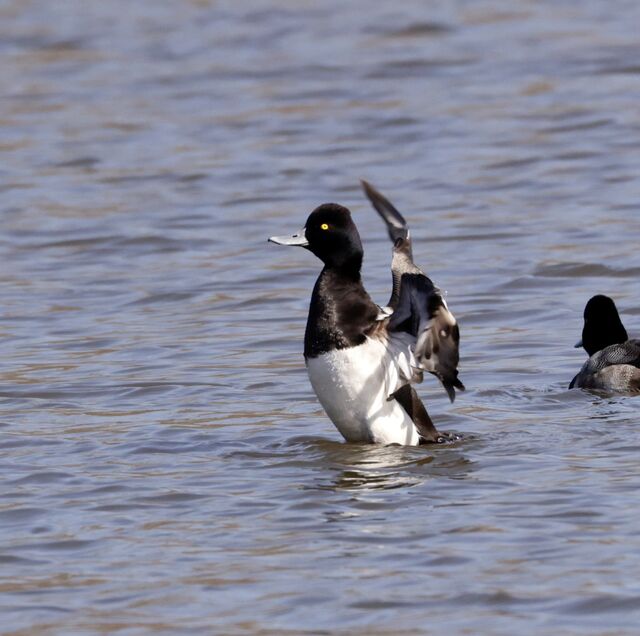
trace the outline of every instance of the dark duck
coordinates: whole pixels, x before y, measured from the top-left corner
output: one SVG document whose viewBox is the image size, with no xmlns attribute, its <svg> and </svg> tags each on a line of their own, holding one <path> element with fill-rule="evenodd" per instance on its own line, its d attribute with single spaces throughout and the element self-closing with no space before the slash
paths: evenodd
<svg viewBox="0 0 640 636">
<path fill-rule="evenodd" d="M 458 377 L 459 331 L 457 323 L 440 291 L 413 261 L 411 239 L 405 220 L 390 202 L 368 183 L 363 182 L 365 193 L 386 224 L 393 246 L 391 271 L 393 285 L 391 297 L 386 307 L 378 306 L 365 290 L 361 278 L 363 248 L 358 231 L 347 208 L 333 203 L 322 204 L 310 214 L 303 229 L 293 236 L 269 238 L 275 244 L 305 247 L 325 263 L 312 292 L 304 343 L 304 356 L 311 384 L 326 413 L 346 440 L 351 442 L 412 445 L 445 441 L 448 437 L 437 430 L 413 386 L 422 381 L 425 370 L 437 377 L 453 402 L 456 389 L 465 389 Z"/>
<path fill-rule="evenodd" d="M 584 347 L 589 357 L 579 372 L 570 383 L 569 389 L 574 387 L 609 393 L 640 393 L 640 340 L 629 339 L 613 300 L 606 295 L 595 295 L 587 302 L 584 312 L 584 325 L 581 339 L 575 347 Z"/>
</svg>

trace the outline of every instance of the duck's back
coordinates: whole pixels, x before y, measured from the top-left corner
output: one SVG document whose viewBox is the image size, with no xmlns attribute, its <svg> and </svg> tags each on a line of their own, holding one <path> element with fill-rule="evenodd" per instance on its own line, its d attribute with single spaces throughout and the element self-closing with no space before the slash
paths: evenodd
<svg viewBox="0 0 640 636">
<path fill-rule="evenodd" d="M 585 363 L 580 371 L 572 381 L 569 388 L 576 387 L 612 393 L 640 393 L 640 340 L 634 339 L 623 343 L 611 345 L 593 354 Z"/>
</svg>

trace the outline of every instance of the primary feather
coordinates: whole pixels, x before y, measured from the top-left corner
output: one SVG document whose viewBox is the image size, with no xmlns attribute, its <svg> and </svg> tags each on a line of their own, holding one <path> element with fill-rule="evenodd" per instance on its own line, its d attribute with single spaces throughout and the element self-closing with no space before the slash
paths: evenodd
<svg viewBox="0 0 640 636">
<path fill-rule="evenodd" d="M 450 311 L 440 291 L 431 280 L 413 261 L 411 238 L 405 219 L 386 197 L 366 181 L 361 181 L 365 193 L 386 224 L 389 236 L 393 242 L 392 270 L 393 290 L 388 305 L 393 310 L 388 327 L 390 331 L 403 331 L 415 337 L 414 353 L 418 370 L 432 372 L 441 382 L 452 402 L 455 398 L 455 389 L 464 390 L 464 386 L 458 378 L 459 346 L 459 330 L 456 319 Z"/>
</svg>

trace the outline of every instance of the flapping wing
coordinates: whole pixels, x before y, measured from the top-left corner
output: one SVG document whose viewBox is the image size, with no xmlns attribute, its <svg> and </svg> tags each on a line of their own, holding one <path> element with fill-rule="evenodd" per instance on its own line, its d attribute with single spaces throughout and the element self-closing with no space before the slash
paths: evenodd
<svg viewBox="0 0 640 636">
<path fill-rule="evenodd" d="M 389 200 L 385 197 L 375 188 L 365 180 L 360 180 L 365 193 L 374 207 L 386 223 L 390 239 L 394 244 L 400 238 L 410 241 L 409 231 L 405 219 Z"/>
<path fill-rule="evenodd" d="M 395 207 L 371 185 L 364 181 L 362 183 L 365 193 L 386 224 L 390 238 L 394 242 L 392 264 L 393 289 L 389 304 L 393 312 L 389 319 L 388 327 L 390 331 L 405 331 L 416 338 L 414 352 L 419 370 L 425 370 L 436 376 L 442 383 L 451 401 L 455 400 L 455 387 L 464 391 L 464 386 L 458 378 L 457 366 L 459 361 L 459 329 L 455 318 L 449 310 L 441 292 L 413 261 L 410 234 L 405 220 Z"/>
<path fill-rule="evenodd" d="M 392 309 L 396 308 L 400 294 L 400 280 L 403 273 L 422 273 L 413 262 L 411 238 L 408 227 L 404 218 L 388 199 L 366 181 L 361 181 L 365 193 L 376 210 L 385 222 L 389 236 L 394 246 L 392 260 L 392 276 L 393 284 L 392 293 L 388 305 Z"/>
<path fill-rule="evenodd" d="M 400 292 L 398 304 L 389 320 L 388 327 L 390 331 L 405 331 L 416 338 L 414 353 L 419 369 L 433 374 L 441 381 L 451 401 L 455 400 L 455 387 L 464 391 L 464 386 L 458 378 L 459 346 L 459 329 L 455 318 L 448 308 L 445 300 L 429 278 L 423 274 L 403 274 L 400 278 Z"/>
</svg>

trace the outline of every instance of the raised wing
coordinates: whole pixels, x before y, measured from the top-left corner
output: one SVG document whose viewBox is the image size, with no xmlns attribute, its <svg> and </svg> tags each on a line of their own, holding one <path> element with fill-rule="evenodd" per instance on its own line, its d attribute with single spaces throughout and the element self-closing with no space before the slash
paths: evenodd
<svg viewBox="0 0 640 636">
<path fill-rule="evenodd" d="M 376 210 L 385 222 L 389 236 L 394 246 L 392 260 L 392 276 L 393 284 L 392 293 L 388 305 L 392 309 L 396 308 L 400 294 L 400 280 L 403 273 L 423 274 L 413 263 L 411 236 L 405 220 L 396 208 L 378 191 L 369 183 L 363 180 L 361 182 L 365 193 Z"/>
<path fill-rule="evenodd" d="M 365 193 L 386 224 L 389 235 L 394 244 L 392 262 L 393 291 L 388 305 L 393 311 L 387 327 L 391 331 L 402 331 L 410 334 L 416 338 L 414 353 L 419 369 L 430 372 L 441 381 L 451 401 L 455 400 L 455 387 L 464 391 L 464 386 L 458 378 L 459 344 L 459 329 L 455 318 L 449 310 L 441 292 L 413 261 L 411 240 L 406 221 L 394 206 L 369 183 L 362 181 Z"/>
</svg>

